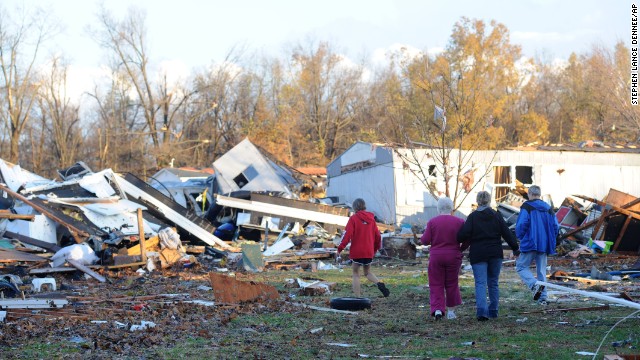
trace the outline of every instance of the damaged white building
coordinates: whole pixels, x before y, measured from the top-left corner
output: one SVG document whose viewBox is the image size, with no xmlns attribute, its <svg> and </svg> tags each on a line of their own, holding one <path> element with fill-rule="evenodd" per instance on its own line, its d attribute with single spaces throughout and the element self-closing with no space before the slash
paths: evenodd
<svg viewBox="0 0 640 360">
<path fill-rule="evenodd" d="M 580 194 L 602 199 L 611 188 L 632 194 L 640 192 L 640 148 L 582 148 L 568 147 L 541 147 L 533 149 L 463 152 L 451 150 L 449 154 L 450 174 L 449 192 L 452 198 L 458 186 L 459 212 L 465 215 L 471 211 L 478 191 L 486 190 L 492 193 L 494 201 L 501 201 L 519 182 L 525 187 L 535 184 L 541 186 L 545 198 L 557 206 L 569 195 Z M 326 196 L 339 197 L 341 201 L 350 202 L 359 197 L 366 201 L 368 210 L 373 211 L 381 221 L 397 225 L 403 223 L 422 226 L 437 213 L 436 207 L 437 201 L 414 173 L 419 168 L 406 159 L 417 159 L 429 184 L 437 194 L 445 193 L 442 163 L 435 160 L 432 149 L 424 148 L 408 149 L 358 141 L 327 166 L 328 187 Z M 456 166 L 460 160 L 463 165 L 459 174 Z"/>
</svg>

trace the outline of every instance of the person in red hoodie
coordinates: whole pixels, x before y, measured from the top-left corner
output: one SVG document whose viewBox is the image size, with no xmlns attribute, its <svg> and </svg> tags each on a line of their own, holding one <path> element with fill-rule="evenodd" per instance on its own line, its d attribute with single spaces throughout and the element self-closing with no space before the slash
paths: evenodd
<svg viewBox="0 0 640 360">
<path fill-rule="evenodd" d="M 361 293 L 360 278 L 360 269 L 362 266 L 364 275 L 367 279 L 376 284 L 378 288 L 386 298 L 389 296 L 390 292 L 383 282 L 379 281 L 377 277 L 370 271 L 370 266 L 374 256 L 381 246 L 381 236 L 376 224 L 373 213 L 365 211 L 366 207 L 365 201 L 360 198 L 356 198 L 352 205 L 355 212 L 348 220 L 343 238 L 337 250 L 337 256 L 351 243 L 349 257 L 352 261 L 352 289 L 356 297 L 360 297 Z"/>
</svg>

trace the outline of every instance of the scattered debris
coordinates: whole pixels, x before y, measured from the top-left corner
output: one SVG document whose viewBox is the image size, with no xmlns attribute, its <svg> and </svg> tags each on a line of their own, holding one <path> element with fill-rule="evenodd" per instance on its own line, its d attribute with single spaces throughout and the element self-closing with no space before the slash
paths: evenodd
<svg viewBox="0 0 640 360">
<path fill-rule="evenodd" d="M 263 284 L 251 282 L 240 281 L 229 276 L 221 274 L 209 273 L 209 276 L 215 300 L 219 303 L 232 304 L 237 304 L 243 302 L 248 302 L 260 300 L 272 300 L 279 299 L 279 294 L 275 287 Z"/>
</svg>

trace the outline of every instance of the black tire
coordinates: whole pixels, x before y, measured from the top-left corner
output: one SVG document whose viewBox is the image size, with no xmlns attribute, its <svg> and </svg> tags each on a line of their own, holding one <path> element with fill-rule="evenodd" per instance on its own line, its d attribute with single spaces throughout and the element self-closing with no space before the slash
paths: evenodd
<svg viewBox="0 0 640 360">
<path fill-rule="evenodd" d="M 4 281 L 0 281 L 0 293 L 2 293 L 4 297 L 9 297 L 14 298 L 12 297 L 17 297 L 20 293 L 19 289 L 14 285 L 11 283 Z"/>
<path fill-rule="evenodd" d="M 330 304 L 331 308 L 339 310 L 351 310 L 355 311 L 359 310 L 370 309 L 371 307 L 371 300 L 367 298 L 351 297 L 343 297 L 339 298 L 335 298 L 331 299 Z"/>
</svg>

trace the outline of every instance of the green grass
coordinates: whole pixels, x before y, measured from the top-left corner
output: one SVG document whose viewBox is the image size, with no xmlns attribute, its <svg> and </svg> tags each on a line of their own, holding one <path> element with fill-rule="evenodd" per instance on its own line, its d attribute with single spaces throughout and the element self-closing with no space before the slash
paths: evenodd
<svg viewBox="0 0 640 360">
<path fill-rule="evenodd" d="M 351 272 L 349 268 L 313 273 L 302 271 L 271 271 L 245 276 L 254 281 L 272 284 L 278 288 L 283 300 L 275 303 L 252 304 L 229 310 L 219 310 L 207 316 L 208 321 L 201 323 L 197 314 L 185 315 L 177 311 L 178 317 L 160 322 L 162 339 L 149 342 L 144 336 L 117 353 L 110 350 L 88 350 L 82 345 L 60 340 L 58 332 L 55 343 L 42 337 L 22 340 L 16 350 L 0 345 L 3 358 L 74 358 L 235 359 L 346 359 L 364 356 L 388 356 L 411 359 L 470 357 L 485 359 L 592 359 L 577 355 L 578 351 L 595 352 L 602 341 L 597 358 L 602 359 L 604 354 L 639 354 L 640 322 L 638 316 L 626 320 L 614 327 L 617 322 L 635 311 L 629 308 L 613 306 L 608 310 L 573 312 L 540 312 L 542 308 L 531 300 L 529 291 L 520 282 L 513 268 L 504 267 L 501 277 L 500 317 L 486 322 L 478 322 L 475 318 L 473 277 L 466 271 L 459 280 L 464 304 L 455 309 L 459 319 L 435 321 L 429 317 L 426 265 L 414 266 L 387 263 L 387 267 L 373 266 L 372 271 L 386 282 L 392 293 L 389 298 L 383 298 L 373 284 L 363 281 L 363 295 L 372 299 L 372 309 L 349 315 L 307 309 L 290 305 L 290 301 L 328 308 L 331 297 L 351 296 Z M 334 293 L 320 296 L 299 296 L 296 289 L 285 287 L 286 279 L 299 277 L 320 279 L 337 283 Z M 573 308 L 598 306 L 603 301 L 571 296 L 552 299 L 547 309 Z M 612 342 L 627 340 L 632 341 L 624 347 L 613 347 Z M 75 324 L 89 328 L 85 338 L 98 333 L 87 324 Z M 638 281 L 624 284 L 627 289 L 638 289 Z M 124 331 L 109 339 L 116 341 L 122 336 L 133 336 Z M 197 308 L 185 307 L 180 311 L 202 311 Z M 347 344 L 351 347 L 336 346 L 331 343 Z M 153 316 L 163 317 L 164 310 Z M 75 329 L 69 327 L 69 338 Z M 310 331 L 321 328 L 316 334 Z M 229 321 L 220 321 L 225 316 Z"/>
<path fill-rule="evenodd" d="M 41 342 L 36 339 L 31 339 L 35 341 L 30 341 L 19 349 L 19 353 L 15 354 L 13 358 L 20 359 L 62 359 L 80 353 L 81 350 L 79 349 L 77 344 L 68 342 Z M 0 358 L 5 358 L 3 354 L 2 347 L 0 347 Z"/>
</svg>

